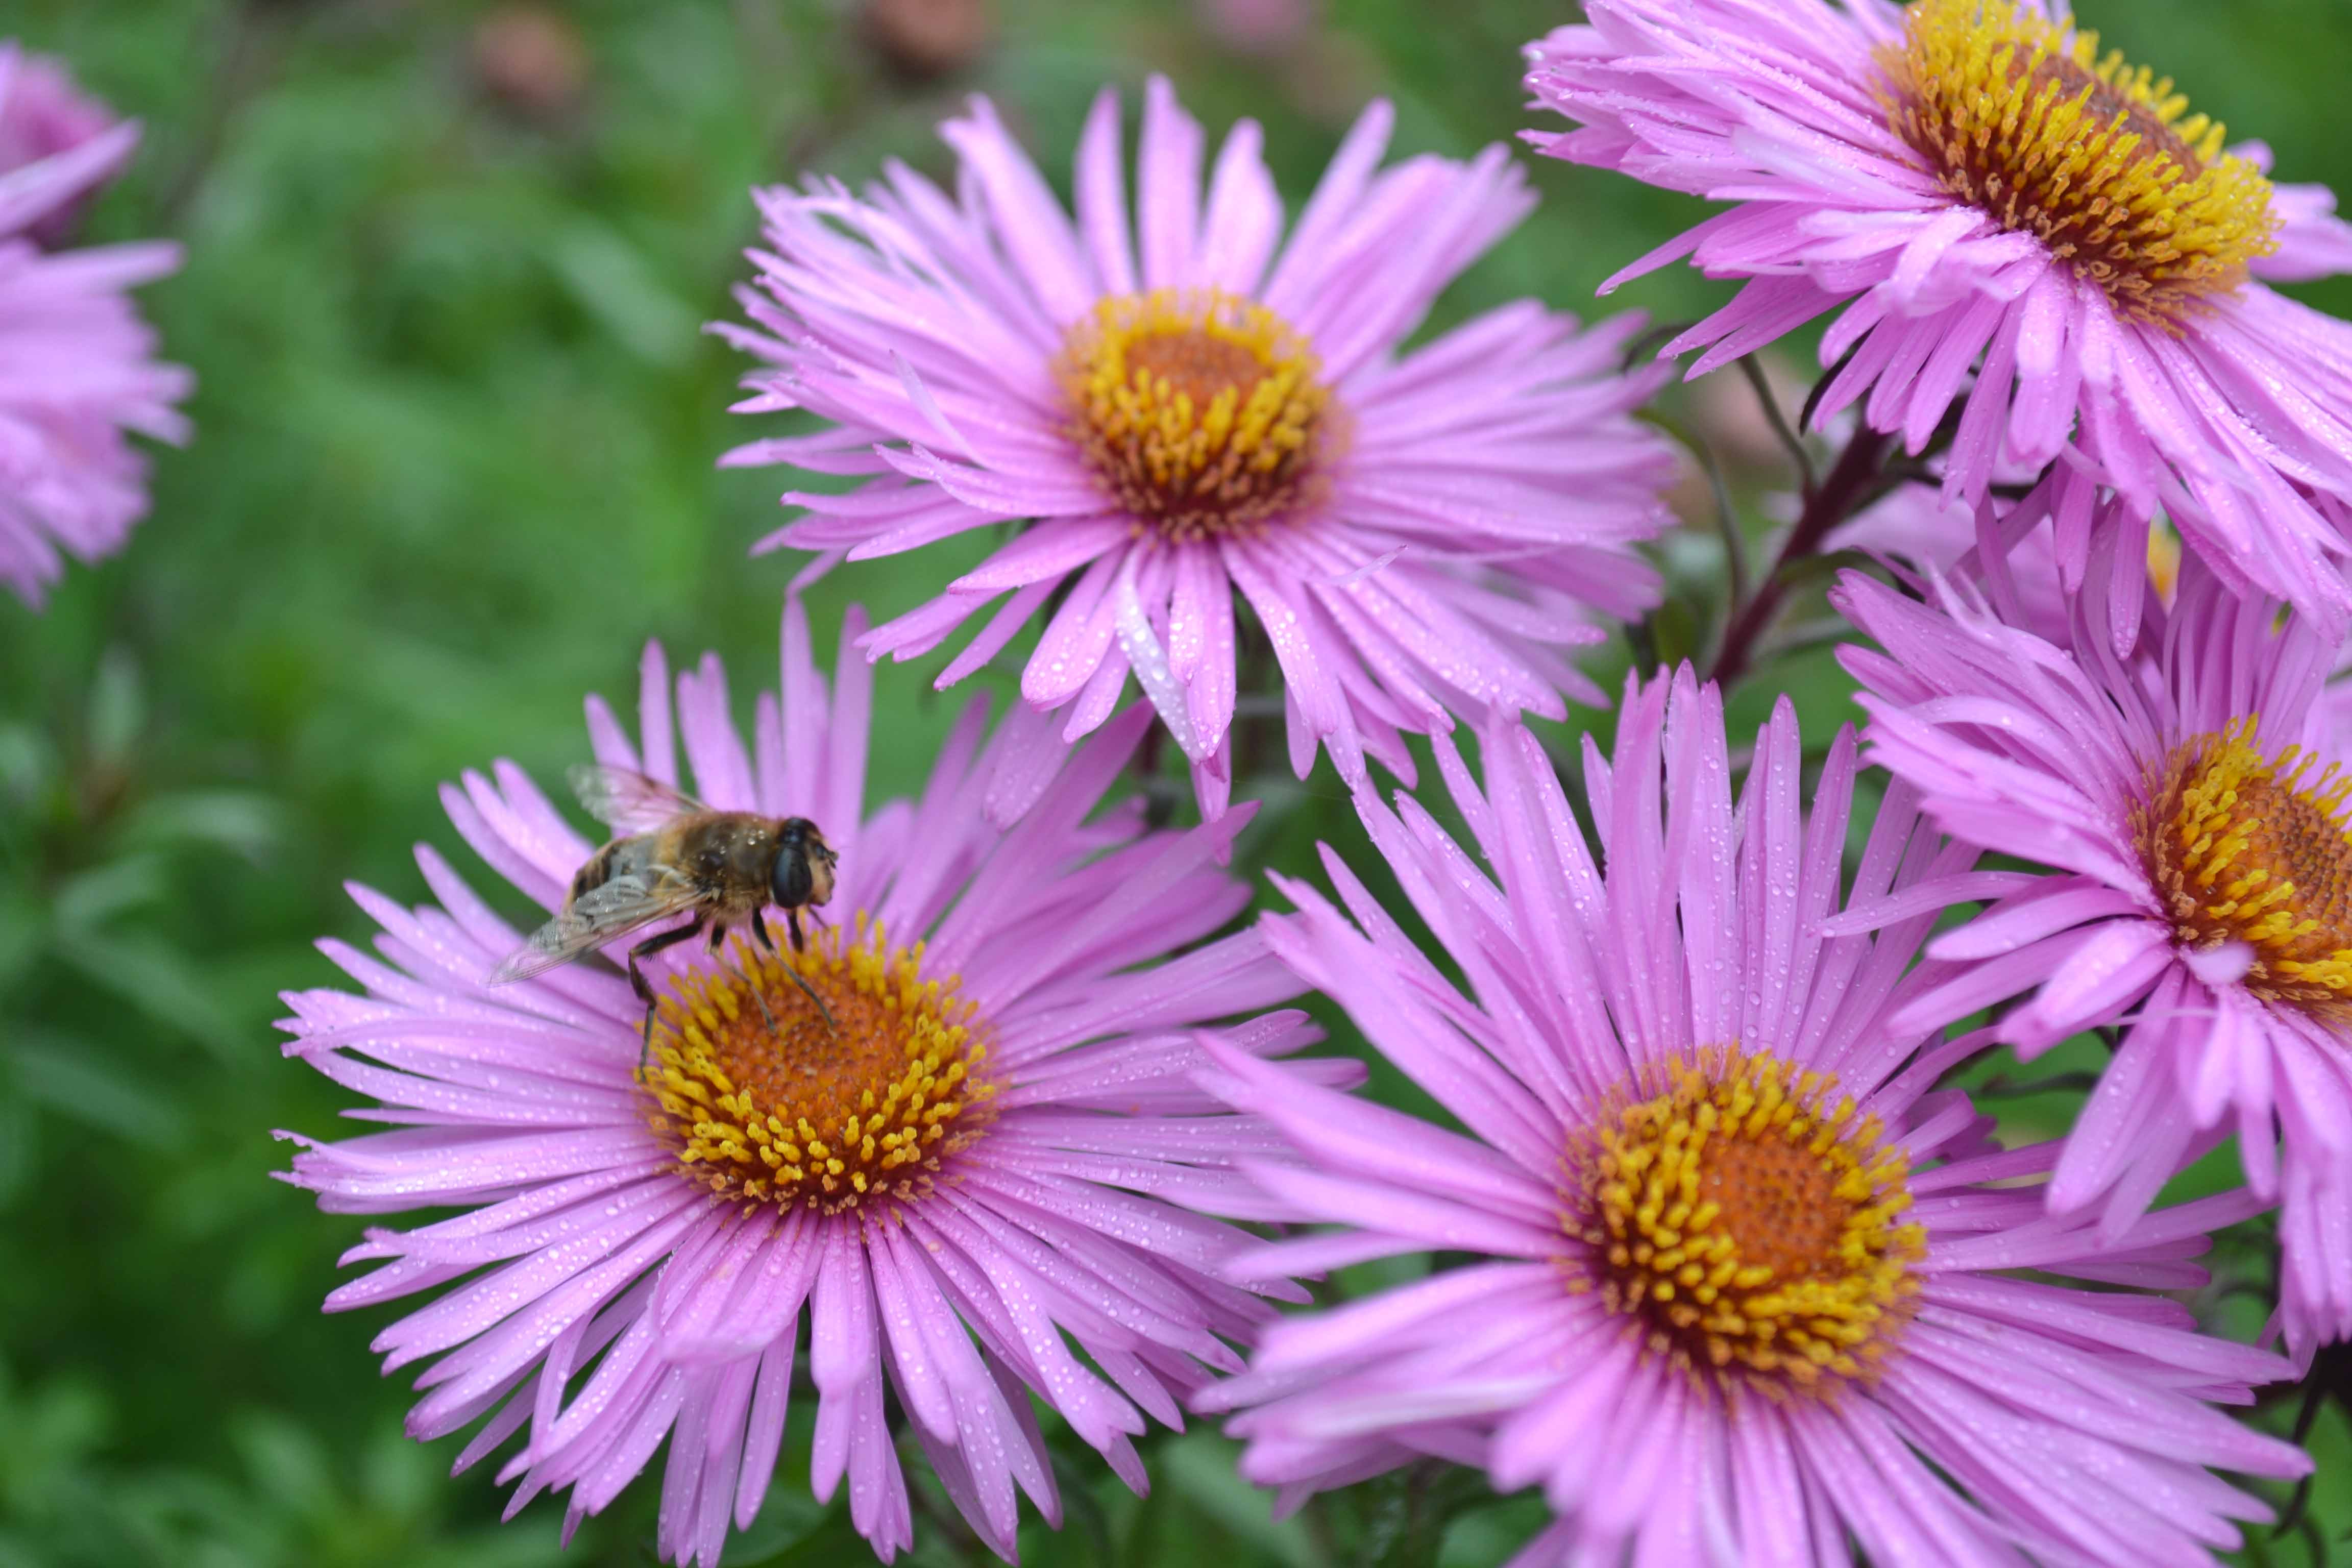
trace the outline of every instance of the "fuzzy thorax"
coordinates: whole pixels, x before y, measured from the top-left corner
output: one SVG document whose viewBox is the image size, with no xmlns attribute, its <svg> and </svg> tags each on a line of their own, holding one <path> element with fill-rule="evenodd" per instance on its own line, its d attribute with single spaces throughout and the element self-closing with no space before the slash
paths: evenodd
<svg viewBox="0 0 2352 1568">
<path fill-rule="evenodd" d="M 2099 57 L 2096 34 L 2049 20 L 2012 0 L 1919 0 L 1906 9 L 1904 40 L 1883 50 L 1887 112 L 1892 129 L 1925 159 L 1945 189 L 2011 229 L 2036 234 L 2054 256 L 2103 289 L 2119 312 L 2139 321 L 2170 323 L 2197 300 L 2235 289 L 2246 278 L 2248 262 L 2275 249 L 2277 224 L 2266 179 L 2246 158 L 2223 153 L 2224 127 L 2188 110 L 2170 80 L 2126 64 L 2118 50 Z"/>
<path fill-rule="evenodd" d="M 1659 1352 L 1706 1380 L 1740 1382 L 1773 1394 L 1871 1374 L 1907 1320 L 1919 1286 L 1910 1268 L 1925 1253 L 1925 1228 L 1901 1218 L 1910 1206 L 1906 1158 L 1827 1076 L 1736 1047 L 1706 1047 L 1629 1089 L 1571 1151 L 1562 1225 L 1586 1249 L 1570 1268 L 1574 1288 L 1598 1290 Z"/>
<path fill-rule="evenodd" d="M 1252 531 L 1302 511 L 1318 500 L 1340 421 L 1310 346 L 1271 310 L 1213 288 L 1171 289 L 1103 299 L 1071 328 L 1056 366 L 1072 412 L 1070 430 L 1094 473 L 1139 525 L 1180 543 Z"/>
<path fill-rule="evenodd" d="M 767 1017 L 738 975 L 721 968 L 682 974 L 656 1006 L 646 1088 L 656 1103 L 650 1121 L 688 1176 L 722 1194 L 784 1208 L 804 1205 L 826 1213 L 928 1191 L 944 1155 L 969 1143 L 984 1131 L 996 1086 L 984 1073 L 986 1029 L 971 1004 L 958 995 L 958 978 L 925 979 L 922 945 L 896 947 L 861 915 L 854 941 L 833 930 L 815 932 L 805 952 L 757 952 L 739 941 L 730 954 L 766 1003 Z M 786 967 L 823 995 L 835 1018 L 830 1028 Z"/>
</svg>

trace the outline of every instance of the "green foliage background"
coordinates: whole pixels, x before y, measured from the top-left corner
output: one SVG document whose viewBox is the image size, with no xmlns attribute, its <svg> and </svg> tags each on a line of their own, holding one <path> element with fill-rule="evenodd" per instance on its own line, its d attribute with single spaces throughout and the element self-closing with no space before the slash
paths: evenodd
<svg viewBox="0 0 2352 1568">
<path fill-rule="evenodd" d="M 91 238 L 173 234 L 189 247 L 185 272 L 145 295 L 173 356 L 200 373 L 194 447 L 158 458 L 154 512 L 120 559 L 72 574 L 44 616 L 0 600 L 0 1563 L 512 1567 L 557 1561 L 558 1507 L 542 1500 L 505 1527 L 488 1469 L 446 1480 L 457 1439 L 422 1449 L 400 1435 L 405 1384 L 377 1378 L 365 1343 L 391 1310 L 328 1320 L 317 1309 L 360 1226 L 268 1179 L 286 1160 L 272 1128 L 331 1132 L 342 1097 L 274 1049 L 278 990 L 338 980 L 311 942 L 368 937 L 344 879 L 421 899 L 411 844 L 458 848 L 434 786 L 502 754 L 551 780 L 582 752 L 581 693 L 629 698 L 644 639 L 727 656 L 740 700 L 773 677 L 778 601 L 793 561 L 743 555 L 778 521 L 776 472 L 716 472 L 714 457 L 760 430 L 724 413 L 741 365 L 696 325 L 723 313 L 754 223 L 746 188 L 813 167 L 856 181 L 893 155 L 945 174 L 929 126 L 972 89 L 994 94 L 1058 182 L 1093 89 L 1165 70 L 1213 132 L 1255 114 L 1294 205 L 1368 97 L 1399 100 L 1398 150 L 1464 154 L 1523 125 L 1517 46 L 1570 15 L 1539 0 L 1329 0 L 1318 24 L 1279 51 L 1249 56 L 1217 42 L 1181 0 L 999 0 L 990 43 L 949 76 L 915 82 L 882 66 L 837 0 L 583 0 L 551 11 L 583 50 L 576 99 L 537 112 L 499 98 L 483 79 L 485 6 L 467 0 L 7 0 L 0 30 L 68 57 L 89 87 L 149 124 L 139 164 L 90 216 Z M 1024 1532 L 1024 1560 L 1049 1564 L 1498 1563 L 1542 1516 L 1461 1476 L 1421 1472 L 1367 1486 L 1276 1525 L 1211 1430 L 1151 1441 L 1152 1497 L 1131 1499 L 1081 1447 L 1064 1444 L 1069 1529 Z M 2273 143 L 2284 175 L 2352 186 L 2340 112 L 2352 12 L 2341 0 L 2145 0 L 2094 9 L 2134 57 L 2176 68 L 2201 107 Z M 1597 281 L 1689 220 L 1692 205 L 1623 181 L 1530 160 L 1542 208 L 1445 299 L 1441 321 L 1525 292 L 1584 310 Z M 842 1511 L 807 1499 L 803 1426 L 761 1521 L 731 1563 L 864 1561 Z M 936 661 L 882 669 L 873 786 L 910 789 L 955 704 L 929 689 Z M 1329 773 L 1266 779 L 1252 861 L 1307 868 L 1316 838 L 1360 842 Z M 2251 1546 L 2246 1561 L 2319 1562 L 2352 1527 L 2352 1439 L 2332 1409 L 2313 1434 L 2323 1468 L 2305 1530 Z M 884 616 L 915 604 L 964 556 L 945 549 L 836 572 L 814 595 L 821 638 L 854 597 Z M 1736 401 L 1703 387 L 1673 396 L 1668 412 L 1707 437 L 1744 502 L 1787 480 Z M 1748 723 L 1785 688 L 1818 745 L 1846 715 L 1845 687 L 1819 649 L 1766 665 L 1734 707 Z M 1679 597 L 1649 630 L 1662 652 L 1687 651 L 1710 612 L 1721 554 L 1710 524 L 1667 542 Z M 571 1564 L 650 1563 L 654 1490 L 642 1483 L 573 1543 Z M 2198 1303 L 2230 1332 L 2257 1333 L 2267 1271 L 2257 1235 L 2223 1248 L 2223 1285 Z M 1680 269 L 1626 289 L 1623 302 L 1685 318 L 1723 293 Z M 2000 1100 L 2020 1136 L 2063 1127 L 2073 1100 L 2065 1090 Z M 925 1513 L 918 1562 L 977 1561 L 975 1546 Z M 2291 1393 L 2257 1417 L 2284 1428 Z"/>
</svg>

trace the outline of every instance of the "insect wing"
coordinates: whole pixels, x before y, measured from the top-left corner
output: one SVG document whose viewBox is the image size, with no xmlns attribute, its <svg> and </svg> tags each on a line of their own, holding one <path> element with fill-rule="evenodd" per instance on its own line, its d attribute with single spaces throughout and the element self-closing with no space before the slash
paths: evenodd
<svg viewBox="0 0 2352 1568">
<path fill-rule="evenodd" d="M 499 984 L 527 979 L 571 961 L 636 930 L 693 908 L 698 900 L 693 885 L 682 878 L 663 877 L 652 885 L 635 875 L 614 879 L 583 894 L 540 928 L 489 976 L 488 984 Z"/>
<path fill-rule="evenodd" d="M 567 774 L 583 808 L 623 835 L 653 831 L 678 816 L 709 809 L 705 805 L 668 785 L 635 771 L 596 764 L 575 764 Z"/>
</svg>

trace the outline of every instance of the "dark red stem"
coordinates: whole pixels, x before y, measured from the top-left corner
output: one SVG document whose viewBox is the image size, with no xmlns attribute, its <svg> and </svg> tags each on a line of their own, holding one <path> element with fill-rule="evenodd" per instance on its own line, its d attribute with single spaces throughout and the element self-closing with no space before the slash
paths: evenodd
<svg viewBox="0 0 2352 1568">
<path fill-rule="evenodd" d="M 1760 637 L 1775 618 L 1785 595 L 1787 569 L 1793 563 L 1815 553 L 1830 531 L 1848 517 L 1876 479 L 1892 437 L 1864 426 L 1856 430 L 1832 468 L 1806 500 L 1802 510 L 1784 542 L 1769 574 L 1727 626 L 1709 678 L 1725 688 L 1748 672 Z"/>
</svg>

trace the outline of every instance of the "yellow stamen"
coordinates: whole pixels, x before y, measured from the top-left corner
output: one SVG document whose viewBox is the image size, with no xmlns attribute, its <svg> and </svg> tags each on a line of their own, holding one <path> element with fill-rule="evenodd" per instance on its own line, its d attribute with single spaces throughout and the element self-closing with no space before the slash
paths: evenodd
<svg viewBox="0 0 2352 1568">
<path fill-rule="evenodd" d="M 1925 1227 L 1900 1220 L 1910 1205 L 1906 1153 L 1883 1142 L 1880 1124 L 1838 1093 L 1834 1078 L 1733 1047 L 1706 1047 L 1650 1079 L 1658 1091 L 1606 1117 L 1571 1153 L 1562 1226 L 1591 1249 L 1571 1276 L 1574 1289 L 1599 1289 L 1612 1308 L 1632 1319 L 1652 1350 L 1710 1379 L 1738 1380 L 1774 1395 L 1873 1374 L 1910 1315 L 1919 1286 L 1909 1267 L 1925 1255 Z"/>
<path fill-rule="evenodd" d="M 1260 528 L 1313 506 L 1322 496 L 1322 468 L 1336 453 L 1339 420 L 1309 345 L 1270 310 L 1216 289 L 1165 289 L 1104 299 L 1071 329 L 1057 364 L 1075 416 L 1070 429 L 1091 468 L 1139 524 L 1180 542 Z"/>
<path fill-rule="evenodd" d="M 2252 963 L 2242 982 L 2255 995 L 2338 1019 L 2352 1017 L 2352 778 L 2331 762 L 2305 779 L 2315 758 L 2291 743 L 2269 758 L 2252 743 L 2259 720 L 2250 717 L 2176 747 L 2155 780 L 2151 801 L 2136 824 L 2144 857 L 2182 945 L 2200 950 L 2242 942 L 2252 950 Z"/>
<path fill-rule="evenodd" d="M 2161 601 L 2168 606 L 2176 596 L 2182 555 L 2182 545 L 2179 536 L 2168 524 L 2159 519 L 2150 530 L 2147 548 L 2147 564 L 2151 581 Z"/>
<path fill-rule="evenodd" d="M 881 1197 L 916 1195 L 928 1189 L 944 1156 L 984 1131 L 996 1086 L 985 1074 L 985 1026 L 958 992 L 958 976 L 929 981 L 921 973 L 923 948 L 890 946 L 880 924 L 859 915 L 856 941 L 821 930 L 803 952 L 761 953 L 738 941 L 732 955 L 758 988 L 776 1023 L 773 1033 L 740 978 L 722 970 L 683 974 L 657 1005 L 645 1086 L 655 1102 L 650 1122 L 688 1176 L 725 1195 L 785 1208 L 803 1205 L 829 1214 Z M 787 969 L 823 994 L 838 1027 L 829 1027 Z"/>
<path fill-rule="evenodd" d="M 1906 11 L 1905 40 L 1883 51 L 1890 125 L 1931 164 L 1944 188 L 2013 229 L 2032 233 L 2105 291 L 2120 313 L 2151 322 L 2170 323 L 2199 299 L 2236 289 L 2252 260 L 2275 249 L 2277 223 L 2265 177 L 2245 158 L 2223 153 L 2224 128 L 2203 114 L 2191 115 L 2170 80 L 2126 64 L 2119 50 L 2098 56 L 2096 34 L 2053 22 L 2011 0 L 1918 0 Z"/>
</svg>

